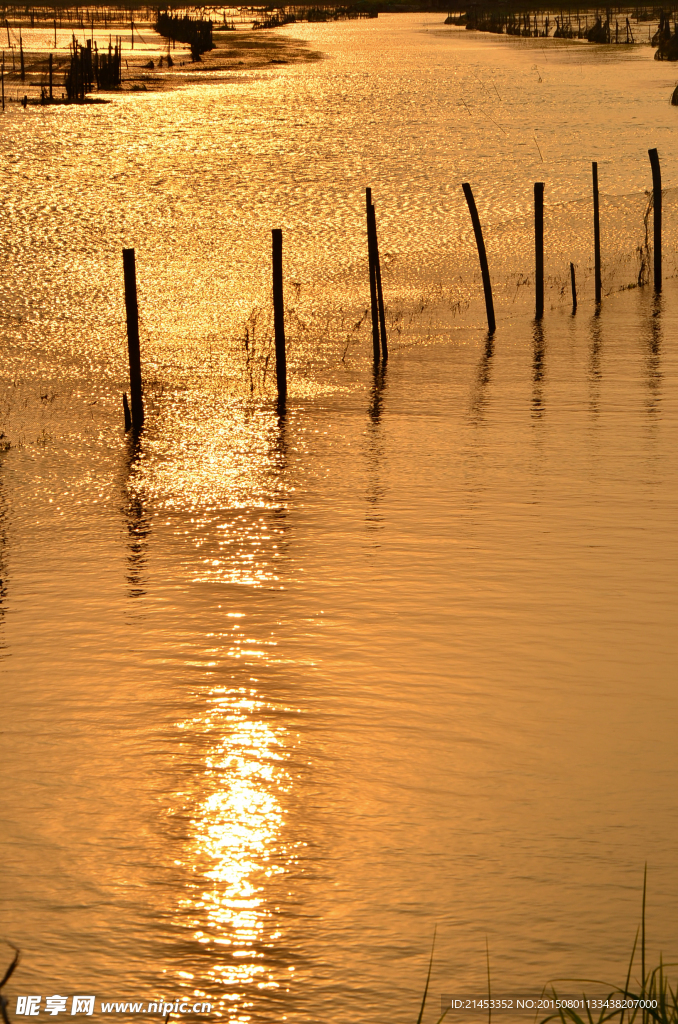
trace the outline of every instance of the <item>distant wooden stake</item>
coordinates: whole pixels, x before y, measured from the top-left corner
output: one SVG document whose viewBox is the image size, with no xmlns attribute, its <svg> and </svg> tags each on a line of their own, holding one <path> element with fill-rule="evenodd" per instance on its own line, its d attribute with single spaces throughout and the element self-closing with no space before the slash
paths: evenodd
<svg viewBox="0 0 678 1024">
<path fill-rule="evenodd" d="M 598 167 L 597 162 L 592 162 L 593 186 L 594 228 L 594 272 L 595 300 L 596 304 L 600 304 L 602 297 L 601 261 L 600 240 L 599 196 L 598 183 Z"/>
<path fill-rule="evenodd" d="M 484 289 L 488 327 L 490 334 L 495 332 L 496 326 L 492 295 L 486 252 L 480 223 L 475 202 L 471 188 L 468 183 L 463 183 L 462 187 L 468 206 L 473 226 L 478 252 Z"/>
<path fill-rule="evenodd" d="M 123 262 L 127 327 L 130 376 L 132 423 L 135 432 L 141 429 L 144 422 L 144 413 L 142 393 L 142 384 L 138 319 L 137 287 L 136 282 L 135 249 L 123 249 Z"/>
<path fill-rule="evenodd" d="M 385 319 L 385 314 L 380 267 L 380 262 L 376 222 L 376 214 L 374 204 L 371 204 L 368 214 L 372 236 L 373 263 L 374 267 L 376 285 L 381 343 L 381 357 L 385 362 L 388 357 L 388 352 Z"/>
<path fill-rule="evenodd" d="M 572 308 L 574 314 L 577 308 L 577 298 L 575 276 L 575 270 L 574 266 L 572 262 L 570 262 L 571 294 L 572 292 Z"/>
<path fill-rule="evenodd" d="M 662 288 L 662 205 L 661 172 L 657 148 L 648 150 L 652 170 L 653 188 L 654 249 L 654 287 L 656 292 L 660 292 Z"/>
<path fill-rule="evenodd" d="M 542 319 L 544 310 L 544 256 L 543 221 L 544 182 L 534 183 L 534 207 L 535 229 L 535 319 Z"/>
<path fill-rule="evenodd" d="M 286 353 L 284 325 L 283 267 L 282 260 L 282 229 L 272 229 L 272 262 L 273 284 L 274 323 L 275 339 L 276 373 L 278 396 L 279 402 L 284 403 L 287 395 L 286 364 Z"/>
<path fill-rule="evenodd" d="M 377 280 L 372 227 L 372 207 L 371 188 L 366 188 L 366 210 L 368 245 L 368 254 L 370 285 L 373 352 L 373 359 L 376 364 L 380 361 L 380 341 L 379 322 Z"/>
</svg>

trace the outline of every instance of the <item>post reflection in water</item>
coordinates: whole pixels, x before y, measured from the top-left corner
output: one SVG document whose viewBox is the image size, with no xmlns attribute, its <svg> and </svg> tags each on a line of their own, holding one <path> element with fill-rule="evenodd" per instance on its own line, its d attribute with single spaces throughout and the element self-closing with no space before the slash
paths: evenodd
<svg viewBox="0 0 678 1024">
<path fill-rule="evenodd" d="M 599 415 L 600 385 L 602 377 L 601 366 L 602 336 L 600 314 L 600 307 L 597 307 L 590 321 L 591 343 L 588 374 L 589 388 L 589 407 L 594 419 L 597 419 Z"/>
<path fill-rule="evenodd" d="M 663 379 L 663 374 L 661 368 L 662 331 L 663 300 L 661 294 L 654 293 L 650 315 L 647 319 L 646 378 L 648 393 L 646 401 L 646 407 L 649 418 L 653 419 L 658 415 L 661 401 L 661 387 Z"/>
<path fill-rule="evenodd" d="M 383 442 L 381 435 L 381 419 L 387 382 L 387 365 L 382 363 L 374 367 L 368 414 L 370 421 L 367 437 L 367 453 L 369 472 L 369 482 L 366 494 L 368 509 L 366 515 L 367 528 L 372 531 L 383 529 L 383 516 L 378 509 L 385 494 L 385 490 L 380 473 L 381 461 L 384 453 Z"/>
<path fill-rule="evenodd" d="M 140 462 L 141 450 L 141 440 L 130 432 L 125 463 L 124 492 L 124 504 L 123 509 L 128 535 L 129 552 L 127 558 L 128 567 L 127 574 L 128 592 L 130 597 L 137 598 L 145 595 L 145 576 L 148 542 L 151 530 L 150 518 L 145 509 L 141 494 L 134 488 L 134 468 Z"/>
<path fill-rule="evenodd" d="M 491 379 L 491 366 L 494 349 L 493 334 L 487 333 L 484 349 L 478 364 L 471 400 L 471 420 L 474 424 L 478 425 L 484 421 L 488 389 Z"/>
<path fill-rule="evenodd" d="M 533 364 L 532 381 L 533 385 L 532 396 L 532 418 L 538 420 L 542 418 L 544 413 L 544 394 L 543 389 L 545 373 L 545 341 L 543 324 L 541 320 L 535 320 L 533 327 Z"/>
</svg>

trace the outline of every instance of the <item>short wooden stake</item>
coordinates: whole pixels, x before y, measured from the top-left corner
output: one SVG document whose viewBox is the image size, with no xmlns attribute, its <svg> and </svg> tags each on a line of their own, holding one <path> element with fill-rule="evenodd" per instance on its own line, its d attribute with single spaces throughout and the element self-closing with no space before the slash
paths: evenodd
<svg viewBox="0 0 678 1024">
<path fill-rule="evenodd" d="M 144 422 L 144 411 L 142 393 L 142 383 L 140 355 L 135 257 L 135 249 L 123 249 L 123 262 L 124 278 L 130 377 L 132 425 L 135 432 L 140 430 Z"/>
<path fill-rule="evenodd" d="M 544 257 L 543 222 L 544 182 L 534 183 L 534 208 L 535 230 L 535 316 L 538 320 L 543 317 L 544 307 Z"/>
<path fill-rule="evenodd" d="M 380 361 L 380 340 L 377 285 L 377 280 L 372 227 L 372 205 L 371 188 L 366 188 L 366 208 L 370 286 L 373 351 L 373 359 L 376 364 Z"/>
<path fill-rule="evenodd" d="M 464 182 L 462 186 L 469 210 L 473 226 L 478 251 L 484 290 L 489 334 L 494 334 L 496 326 L 489 271 L 483 235 L 475 202 L 470 184 Z"/>
<path fill-rule="evenodd" d="M 282 229 L 272 229 L 272 263 L 273 285 L 274 325 L 275 339 L 276 377 L 279 403 L 285 403 L 287 392 L 286 365 L 286 352 L 284 324 L 283 266 L 282 261 Z"/>
<path fill-rule="evenodd" d="M 656 292 L 660 292 L 662 287 L 662 205 L 661 172 L 657 148 L 648 150 L 652 170 L 653 188 L 654 260 L 654 287 Z"/>
<path fill-rule="evenodd" d="M 388 357 L 387 338 L 386 334 L 385 315 L 380 267 L 380 262 L 376 222 L 376 214 L 374 204 L 371 204 L 368 214 L 372 236 L 372 240 L 373 262 L 375 274 L 379 320 L 381 344 L 381 357 L 385 362 Z"/>
<path fill-rule="evenodd" d="M 572 304 L 572 309 L 573 313 L 576 312 L 577 306 L 577 295 L 576 291 L 575 270 L 574 266 L 572 262 L 570 262 L 570 276 L 571 282 Z"/>
<path fill-rule="evenodd" d="M 594 228 L 594 274 L 595 300 L 596 304 L 600 304 L 602 297 L 601 261 L 600 240 L 599 196 L 598 183 L 598 167 L 597 162 L 592 162 L 593 188 Z"/>
</svg>

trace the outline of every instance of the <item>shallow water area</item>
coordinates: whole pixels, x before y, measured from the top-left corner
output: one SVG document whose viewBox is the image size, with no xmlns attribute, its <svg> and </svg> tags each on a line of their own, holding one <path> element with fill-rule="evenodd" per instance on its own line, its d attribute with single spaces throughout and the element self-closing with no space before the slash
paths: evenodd
<svg viewBox="0 0 678 1024">
<path fill-rule="evenodd" d="M 284 29 L 327 58 L 158 94 L 120 97 L 102 108 L 9 109 L 3 124 L 2 432 L 9 447 L 0 454 L 0 634 L 4 720 L 5 933 L 24 953 L 10 993 L 96 993 L 98 1000 L 207 999 L 227 1021 L 415 1020 L 434 926 L 438 927 L 430 1016 L 441 993 L 486 994 L 486 937 L 496 993 L 533 994 L 553 977 L 602 977 L 621 984 L 639 917 L 643 865 L 647 860 L 649 957 L 676 958 L 676 502 L 678 292 L 674 242 L 675 110 L 667 104 L 673 73 L 646 50 L 498 39 L 444 29 L 432 14 Z M 126 386 L 122 246 L 136 247 L 147 421 L 138 442 L 122 431 L 121 393 Z M 363 189 L 375 193 L 391 354 L 386 368 L 371 368 Z M 275 405 L 270 284 L 270 228 L 283 226 L 290 396 L 283 416 Z M 660 150 L 665 188 L 665 288 L 658 299 L 644 279 L 649 146 Z M 486 233 L 499 319 L 494 339 L 485 337 L 479 273 L 460 182 L 472 181 Z M 546 181 L 547 309 L 542 323 L 533 322 L 532 184 Z M 605 299 L 597 314 L 592 299 L 590 160 L 600 161 Z M 580 293 L 576 316 L 569 306 L 569 260 L 576 264 Z"/>
</svg>

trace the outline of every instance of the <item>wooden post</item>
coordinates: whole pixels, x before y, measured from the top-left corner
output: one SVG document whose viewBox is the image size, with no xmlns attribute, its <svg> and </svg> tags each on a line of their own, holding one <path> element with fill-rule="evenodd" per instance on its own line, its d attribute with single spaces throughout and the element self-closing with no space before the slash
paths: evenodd
<svg viewBox="0 0 678 1024">
<path fill-rule="evenodd" d="M 4 77 L 4 51 L 2 57 L 1 74 L 2 96 L 2 109 L 4 113 L 5 107 L 5 100 Z"/>
<path fill-rule="evenodd" d="M 49 57 L 49 99 L 51 103 L 53 99 L 53 56 L 50 52 Z"/>
<path fill-rule="evenodd" d="M 128 345 L 130 372 L 130 380 L 133 430 L 138 431 L 142 427 L 144 420 L 138 320 L 138 311 L 135 260 L 135 249 L 123 249 L 123 262 Z"/>
<path fill-rule="evenodd" d="M 387 341 L 385 321 L 385 315 L 382 286 L 376 222 L 376 214 L 374 204 L 371 204 L 368 213 L 372 235 L 373 261 L 376 284 L 379 320 L 381 344 L 381 355 L 383 360 L 386 361 L 388 357 Z"/>
<path fill-rule="evenodd" d="M 486 252 L 480 223 L 475 202 L 470 185 L 464 182 L 462 186 L 469 210 L 473 226 L 478 251 L 484 290 L 489 334 L 495 333 L 496 326 L 492 295 Z"/>
<path fill-rule="evenodd" d="M 284 403 L 287 395 L 286 360 L 284 321 L 283 271 L 282 258 L 282 229 L 272 229 L 272 259 L 274 316 L 276 371 L 278 398 L 280 403 Z"/>
<path fill-rule="evenodd" d="M 366 188 L 366 205 L 369 269 L 372 329 L 373 351 L 373 358 L 375 363 L 380 362 L 380 343 L 377 282 L 371 212 L 372 208 L 371 188 Z"/>
<path fill-rule="evenodd" d="M 534 207 L 535 229 L 535 316 L 538 320 L 543 317 L 544 307 L 544 258 L 543 223 L 544 182 L 534 183 Z"/>
<path fill-rule="evenodd" d="M 570 275 L 571 281 L 572 303 L 572 309 L 573 313 L 576 312 L 577 306 L 577 298 L 575 276 L 575 270 L 574 266 L 572 262 L 570 262 Z"/>
<path fill-rule="evenodd" d="M 594 229 L 594 269 L 595 301 L 597 305 L 601 303 L 602 295 L 601 262 L 600 241 L 599 197 L 598 182 L 598 167 L 597 162 L 592 162 L 593 186 Z"/>
<path fill-rule="evenodd" d="M 54 47 L 56 50 L 57 46 L 57 26 L 56 17 L 54 20 Z"/>
<path fill-rule="evenodd" d="M 654 251 L 654 287 L 656 292 L 660 292 L 662 287 L 662 206 L 661 173 L 657 148 L 648 150 L 652 170 L 653 188 Z"/>
<path fill-rule="evenodd" d="M 24 56 L 21 31 L 20 33 L 20 73 L 21 81 L 24 82 L 25 80 L 25 73 Z"/>
</svg>

